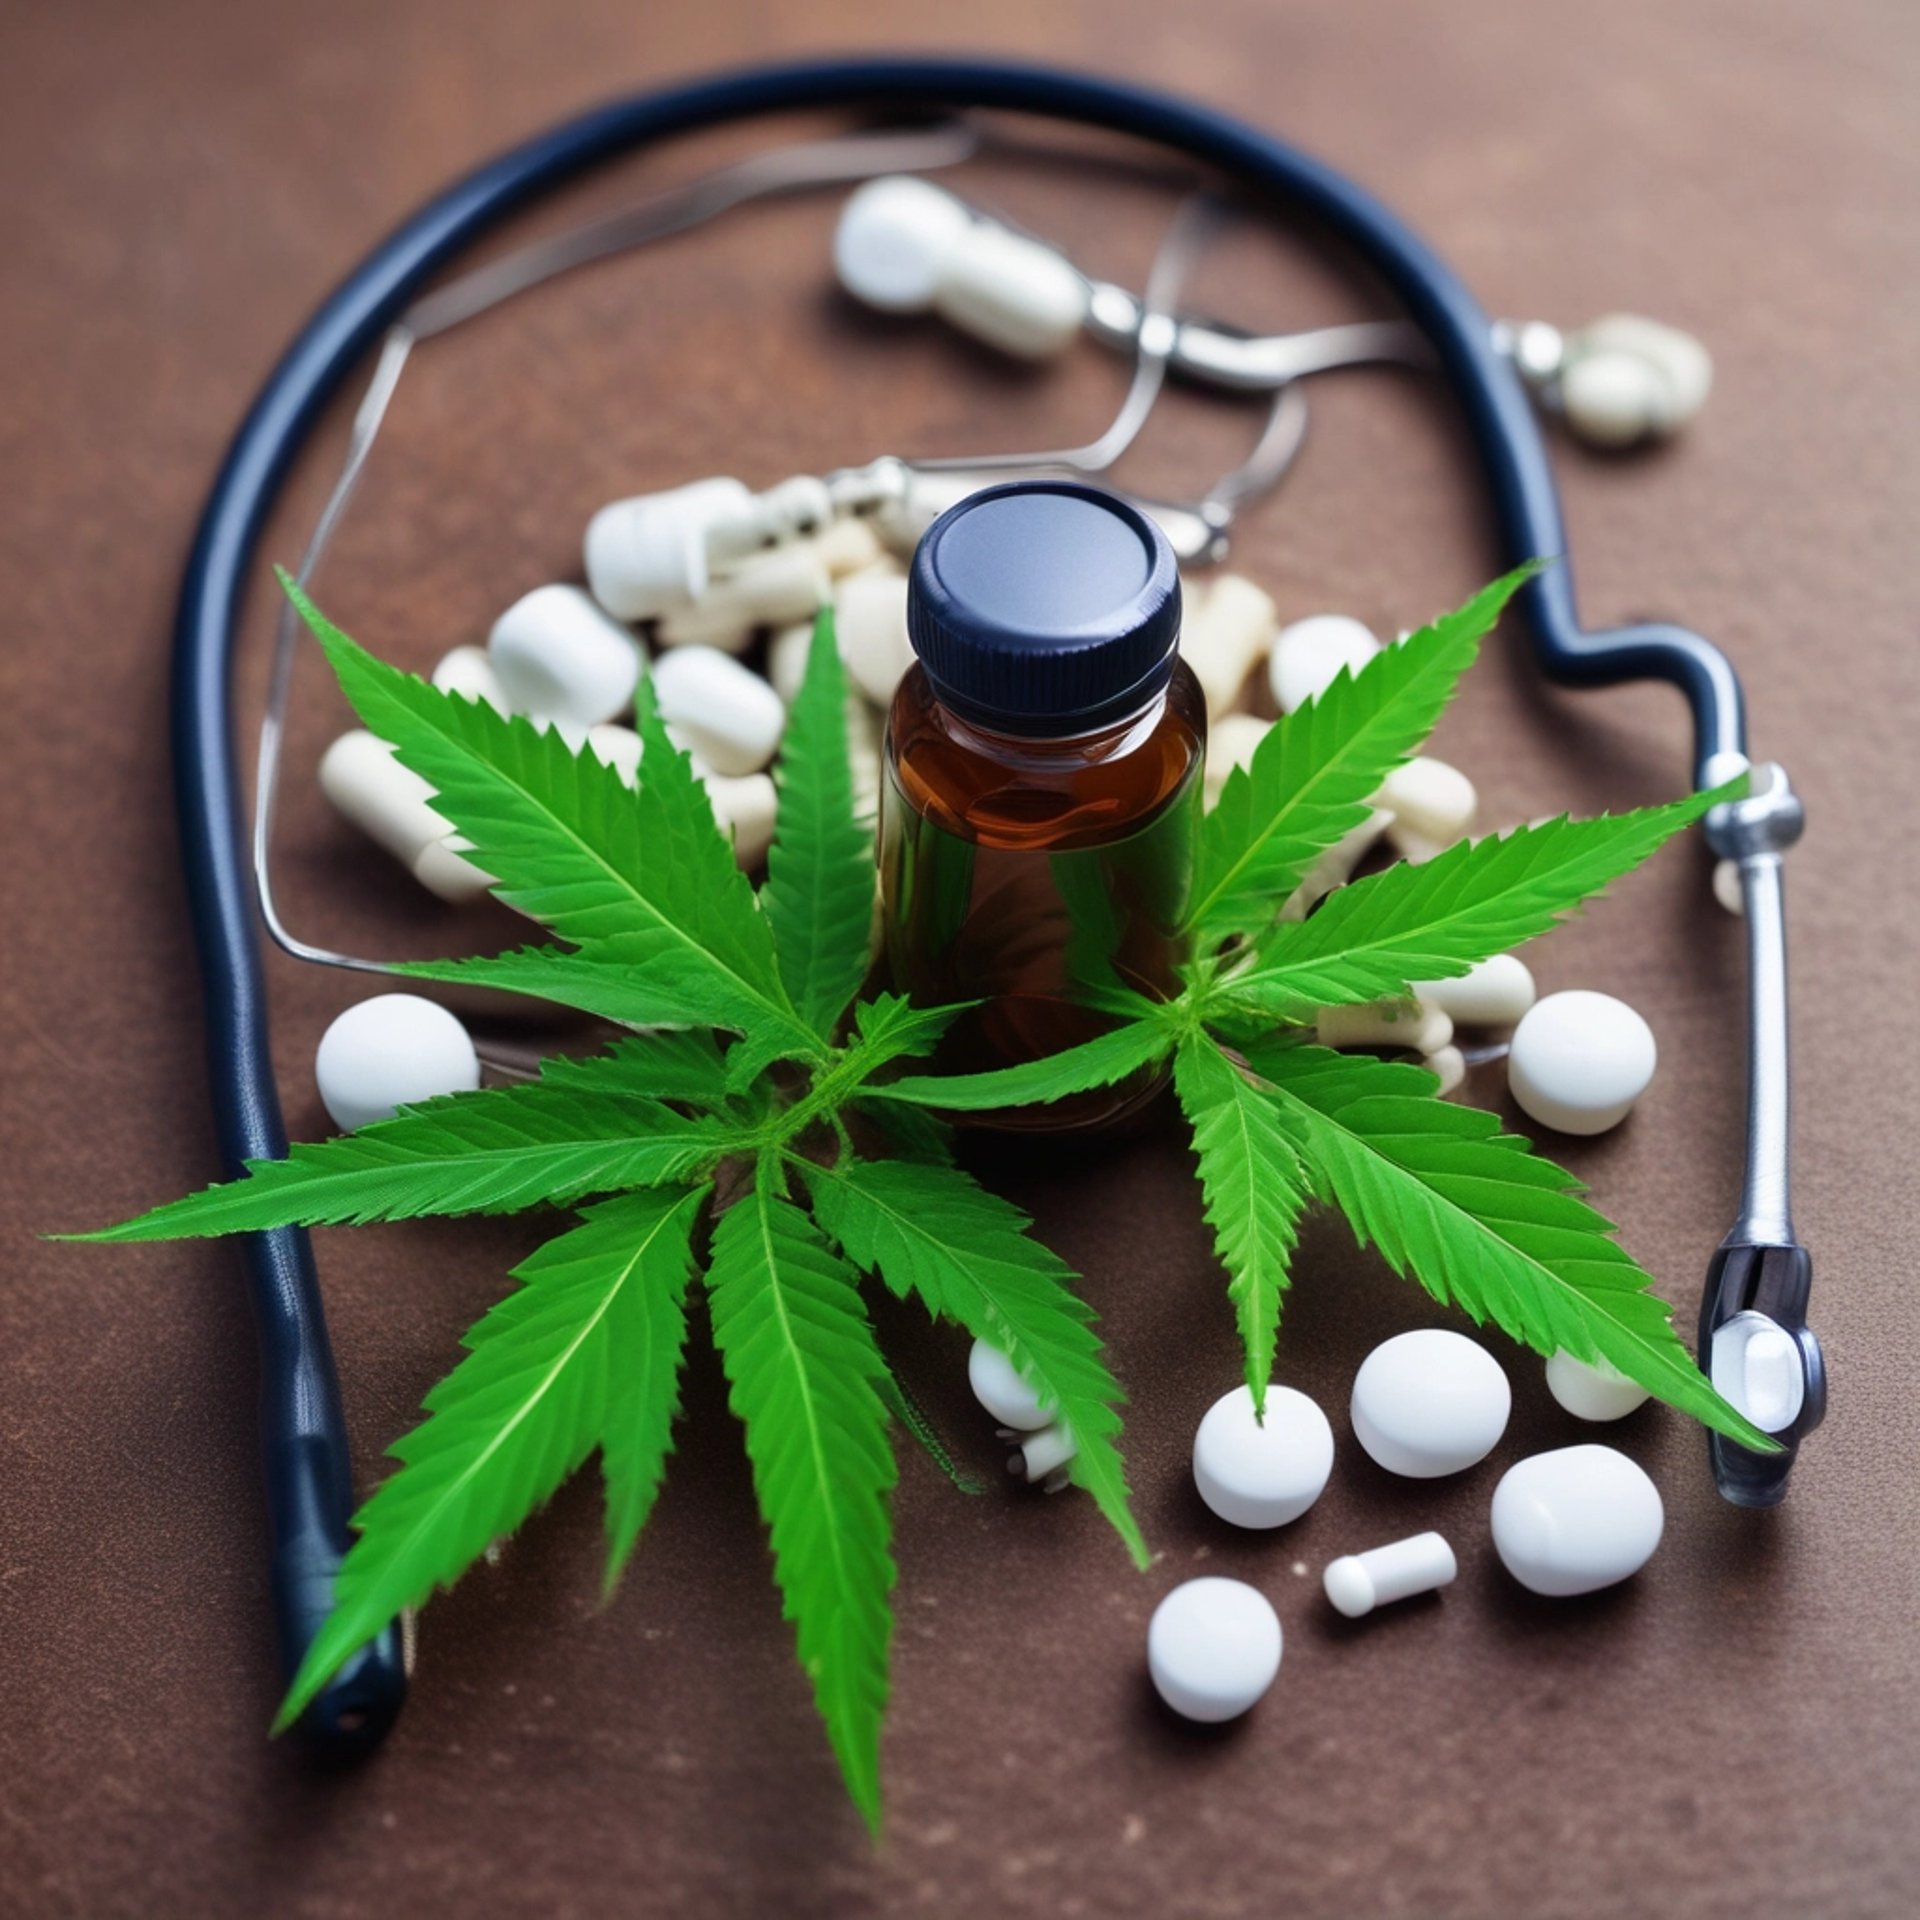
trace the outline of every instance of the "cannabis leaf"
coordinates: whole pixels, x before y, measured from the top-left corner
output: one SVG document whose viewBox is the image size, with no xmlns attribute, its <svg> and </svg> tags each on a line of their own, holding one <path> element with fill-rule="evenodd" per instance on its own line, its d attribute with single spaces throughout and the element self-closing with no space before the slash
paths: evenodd
<svg viewBox="0 0 1920 1920">
<path fill-rule="evenodd" d="M 764 1164 L 751 1191 L 722 1216 L 715 1230 L 708 1284 L 714 1335 L 731 1388 L 730 1403 L 744 1425 L 759 1503 L 771 1529 L 778 1583 L 849 1790 L 871 1825 L 879 1818 L 878 1744 L 887 1690 L 888 1596 L 894 1579 L 886 1498 L 895 1476 L 880 1385 L 887 1375 L 850 1273 L 810 1219 L 777 1191 L 778 1172 Z"/>
<path fill-rule="evenodd" d="M 821 1038 L 829 1039 L 867 973 L 876 881 L 872 823 L 855 816 L 853 782 L 846 749 L 847 691 L 836 645 L 814 645 L 788 723 L 778 770 L 779 808 L 761 902 L 773 931 L 781 974 L 795 1007 Z M 819 616 L 831 631 L 831 614 Z"/>
<path fill-rule="evenodd" d="M 1308 1175 L 1286 1137 L 1272 1103 L 1256 1092 L 1205 1032 L 1192 1031 L 1183 1037 L 1173 1066 L 1175 1093 L 1191 1128 L 1206 1205 L 1206 1217 L 1214 1231 L 1246 1355 L 1246 1376 L 1257 1416 L 1262 1416 L 1278 1336 L 1281 1306 L 1301 1214 L 1310 1192 Z"/>
<path fill-rule="evenodd" d="M 1014 1067 L 967 1075 L 908 1076 L 867 1089 L 870 1099 L 921 1105 L 952 1111 L 988 1111 L 1010 1106 L 1050 1103 L 1071 1094 L 1106 1086 L 1159 1063 L 1172 1050 L 1178 1031 L 1163 1021 L 1158 1009 L 1149 1008 L 1146 1014 L 1089 1041 Z"/>
<path fill-rule="evenodd" d="M 1073 1435 L 1078 1450 L 1069 1465 L 1069 1478 L 1089 1492 L 1143 1568 L 1147 1550 L 1128 1508 L 1124 1468 L 1114 1444 L 1122 1392 L 1102 1362 L 1090 1312 L 1070 1291 L 1071 1269 L 1028 1234 L 1026 1217 L 955 1168 L 857 1160 L 846 1154 L 834 1165 L 800 1167 L 820 1221 L 858 1267 L 877 1273 L 896 1295 L 917 1295 L 930 1311 L 1000 1348 Z"/>
<path fill-rule="evenodd" d="M 1475 843 L 1461 842 L 1422 864 L 1402 863 L 1332 893 L 1306 921 L 1276 927 L 1256 949 L 1255 963 L 1228 976 L 1221 990 L 1225 1004 L 1278 1018 L 1303 1019 L 1322 1006 L 1359 1003 L 1404 994 L 1410 982 L 1452 977 L 1545 931 L 1605 885 L 1634 868 L 1675 833 L 1734 795 L 1738 782 L 1657 807 L 1577 821 L 1562 817 Z"/>
<path fill-rule="evenodd" d="M 1355 675 L 1343 669 L 1325 693 L 1263 736 L 1247 769 L 1233 769 L 1202 827 L 1189 923 L 1209 946 L 1234 933 L 1251 933 L 1271 920 L 1319 854 L 1361 823 L 1386 777 L 1418 750 L 1509 599 L 1540 567 L 1531 562 L 1490 585 L 1461 607 L 1381 652 Z"/>
<path fill-rule="evenodd" d="M 1395 1271 L 1416 1278 L 1443 1304 L 1451 1301 L 1544 1354 L 1563 1348 L 1584 1361 L 1602 1360 L 1745 1447 L 1767 1451 L 1768 1441 L 1717 1393 L 1674 1334 L 1667 1306 L 1651 1293 L 1652 1279 L 1610 1238 L 1612 1225 L 1574 1195 L 1577 1183 L 1482 1111 L 1433 1099 L 1434 1076 L 1418 1068 L 1282 1040 L 1248 1049 L 1249 1066 L 1271 1090 L 1278 1118 L 1326 1194 L 1345 1212 L 1363 1243 L 1375 1243 Z"/>
<path fill-rule="evenodd" d="M 607 1479 L 611 1580 L 650 1508 L 665 1456 L 676 1395 L 690 1231 L 701 1193 L 678 1190 L 625 1196 L 583 1210 L 581 1224 L 540 1248 L 513 1271 L 523 1285 L 488 1312 L 465 1339 L 470 1353 L 426 1398 L 427 1419 L 391 1449 L 402 1468 L 373 1494 L 355 1520 L 360 1533 L 336 1577 L 333 1611 L 299 1666 L 275 1722 L 276 1730 L 291 1725 L 346 1659 L 404 1609 L 420 1605 L 437 1586 L 447 1586 L 496 1539 L 514 1530 L 600 1445 Z"/>
</svg>

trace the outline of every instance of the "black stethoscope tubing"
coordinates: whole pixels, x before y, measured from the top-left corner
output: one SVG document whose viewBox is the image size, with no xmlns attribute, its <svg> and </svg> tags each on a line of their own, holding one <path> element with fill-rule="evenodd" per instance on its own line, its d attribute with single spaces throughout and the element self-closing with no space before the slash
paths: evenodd
<svg viewBox="0 0 1920 1920">
<path fill-rule="evenodd" d="M 1070 120 L 1158 143 L 1216 167 L 1252 193 L 1314 220 L 1383 277 L 1428 339 L 1463 408 L 1492 496 L 1505 560 L 1565 554 L 1564 530 L 1547 454 L 1526 392 L 1494 345 L 1490 320 L 1449 268 L 1391 212 L 1331 169 L 1231 117 L 1131 84 L 1032 66 L 966 59 L 878 59 L 757 68 L 634 96 L 586 114 L 483 166 L 437 198 L 380 244 L 315 314 L 267 381 L 236 436 L 206 504 L 184 574 L 176 621 L 171 731 L 185 873 L 203 980 L 212 1093 L 221 1154 L 230 1175 L 247 1159 L 285 1155 L 287 1143 L 269 1052 L 265 987 L 230 686 L 244 588 L 264 521 L 291 464 L 341 381 L 429 278 L 504 216 L 595 164 L 677 133 L 783 111 L 917 106 L 996 109 Z M 274 1602 L 284 1662 L 296 1665 L 328 1611 L 334 1575 L 348 1544 L 352 1491 L 346 1432 L 309 1239 L 301 1229 L 250 1235 L 245 1248 L 261 1348 L 263 1446 L 271 1527 Z M 1746 747 L 1741 687 L 1725 655 L 1702 637 L 1666 624 L 1583 631 L 1565 559 L 1527 586 L 1519 604 L 1544 672 L 1569 685 L 1656 678 L 1679 686 L 1693 709 L 1696 772 Z M 374 1640 L 322 1694 L 302 1724 L 321 1744 L 349 1750 L 377 1743 L 399 1711 L 407 1683 L 398 1627 Z"/>
</svg>

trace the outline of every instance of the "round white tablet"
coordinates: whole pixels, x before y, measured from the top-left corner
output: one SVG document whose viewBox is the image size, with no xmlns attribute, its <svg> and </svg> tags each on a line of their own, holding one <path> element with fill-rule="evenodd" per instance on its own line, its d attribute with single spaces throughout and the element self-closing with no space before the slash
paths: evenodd
<svg viewBox="0 0 1920 1920">
<path fill-rule="evenodd" d="M 1384 1469 L 1407 1477 L 1429 1479 L 1460 1472 L 1482 1460 L 1500 1440 L 1511 1410 L 1511 1388 L 1502 1367 L 1485 1348 L 1462 1334 L 1442 1329 L 1422 1329 L 1395 1336 L 1373 1349 L 1356 1374 L 1350 1402 L 1354 1432 L 1367 1453 Z"/>
<path fill-rule="evenodd" d="M 1638 1409 L 1650 1396 L 1647 1390 L 1602 1359 L 1594 1363 L 1583 1362 L 1561 1349 L 1546 1362 L 1546 1383 L 1553 1397 L 1564 1410 L 1582 1420 L 1601 1423 L 1618 1420 Z"/>
<path fill-rule="evenodd" d="M 1234 1526 L 1262 1529 L 1294 1522 L 1314 1504 L 1328 1483 L 1335 1449 L 1330 1423 L 1315 1401 L 1295 1390 L 1271 1384 L 1266 1392 L 1264 1422 L 1256 1420 L 1251 1390 L 1244 1383 L 1213 1403 L 1195 1433 L 1192 1462 L 1196 1487 L 1211 1510 Z"/>
<path fill-rule="evenodd" d="M 479 1063 L 473 1043 L 462 1023 L 442 1006 L 418 995 L 395 993 L 376 996 L 348 1008 L 330 1024 L 320 1042 L 314 1067 L 321 1099 L 336 1126 L 346 1131 L 392 1117 L 400 1107 L 454 1092 L 474 1090 L 479 1085 Z"/>
<path fill-rule="evenodd" d="M 1534 1119 L 1565 1134 L 1592 1135 L 1605 1131 L 1624 1119 L 1653 1077 L 1657 1060 L 1655 1039 L 1645 1020 L 1623 1001 L 1595 991 L 1566 991 L 1539 1000 L 1522 1017 L 1511 1039 L 1508 1080 L 1516 1102 Z"/>
<path fill-rule="evenodd" d="M 1596 1591 L 1626 1579 L 1644 1566 L 1659 1544 L 1665 1522 L 1661 1498 L 1651 1479 L 1635 1462 L 1606 1445 L 1585 1444 L 1532 1456 L 1508 1470 L 1494 1492 L 1491 1513 L 1493 1540 L 1500 1559 L 1516 1580 L 1535 1593 L 1561 1598 Z"/>
<path fill-rule="evenodd" d="M 1170 1708 L 1190 1720 L 1213 1723 L 1232 1719 L 1247 1711 L 1265 1694 L 1276 1676 L 1282 1657 L 1282 1629 L 1272 1606 L 1257 1590 L 1237 1580 L 1207 1577 L 1186 1582 L 1169 1593 L 1154 1611 L 1148 1633 L 1148 1664 L 1153 1684 Z"/>
<path fill-rule="evenodd" d="M 1273 693 L 1282 713 L 1291 714 L 1325 692 L 1344 668 L 1355 675 L 1382 650 L 1380 642 L 1362 622 L 1345 615 L 1324 614 L 1296 621 L 1281 629 L 1274 641 L 1269 667 Z"/>
<path fill-rule="evenodd" d="M 1034 1431 L 1049 1425 L 1055 1416 L 1051 1407 L 1042 1404 L 1032 1388 L 1001 1349 L 976 1338 L 969 1357 L 969 1382 L 978 1402 L 1002 1426 L 1021 1431 Z"/>
</svg>

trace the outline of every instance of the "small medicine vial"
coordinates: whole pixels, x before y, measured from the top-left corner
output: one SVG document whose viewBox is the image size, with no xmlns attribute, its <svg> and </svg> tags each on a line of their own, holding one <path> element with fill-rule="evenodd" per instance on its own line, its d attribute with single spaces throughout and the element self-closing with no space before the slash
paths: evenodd
<svg viewBox="0 0 1920 1920">
<path fill-rule="evenodd" d="M 1115 1023 L 1097 1002 L 1116 983 L 1156 999 L 1171 996 L 1188 951 L 1179 931 L 1190 889 L 1201 806 L 1205 696 L 1178 654 L 1181 603 L 1177 564 L 1161 530 L 1136 507 L 1086 484 L 1035 480 L 978 491 L 940 515 L 919 542 L 910 573 L 906 620 L 916 660 L 895 693 L 887 734 L 880 842 L 885 948 L 893 984 L 920 1004 L 978 1001 L 949 1028 L 935 1062 L 941 1072 L 975 1072 L 1029 1062 L 1095 1038 Z M 1042 1106 L 967 1117 L 1004 1130 L 1060 1130 L 1109 1124 L 1145 1105 L 1161 1081 L 1151 1072 Z"/>
</svg>

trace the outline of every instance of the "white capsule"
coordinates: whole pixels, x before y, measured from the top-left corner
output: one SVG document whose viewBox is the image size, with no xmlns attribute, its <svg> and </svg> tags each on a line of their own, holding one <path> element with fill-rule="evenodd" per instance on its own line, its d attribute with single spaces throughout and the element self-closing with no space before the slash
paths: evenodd
<svg viewBox="0 0 1920 1920">
<path fill-rule="evenodd" d="M 1319 1011 L 1316 1022 L 1318 1044 L 1335 1048 L 1394 1048 L 1431 1055 L 1451 1043 L 1453 1027 L 1448 1015 L 1423 1002 L 1387 1001 L 1363 1005 L 1326 1008 Z"/>
<path fill-rule="evenodd" d="M 978 1402 L 1001 1426 L 1023 1432 L 1034 1431 L 1052 1424 L 1055 1409 L 1043 1401 L 1003 1350 L 981 1339 L 974 1340 L 968 1363 L 969 1383 Z"/>
<path fill-rule="evenodd" d="M 1461 977 L 1416 983 L 1414 990 L 1421 1000 L 1442 1009 L 1460 1026 L 1497 1028 L 1514 1026 L 1535 1003 L 1536 987 L 1529 968 L 1513 954 L 1495 954 L 1477 964 Z"/>
<path fill-rule="evenodd" d="M 1169 1707 L 1187 1719 L 1205 1723 L 1225 1722 L 1247 1712 L 1269 1690 L 1281 1664 L 1284 1636 L 1272 1605 L 1252 1587 L 1230 1578 L 1207 1577 L 1182 1583 L 1163 1598 L 1151 1618 L 1148 1636 L 1148 1667 L 1154 1687 Z"/>
<path fill-rule="evenodd" d="M 1390 1472 L 1417 1479 L 1438 1478 L 1465 1470 L 1487 1456 L 1504 1432 L 1511 1409 L 1511 1389 L 1503 1369 L 1486 1349 L 1462 1334 L 1442 1329 L 1421 1329 L 1396 1336 L 1374 1348 L 1355 1376 L 1350 1408 L 1355 1434 L 1368 1455 Z"/>
<path fill-rule="evenodd" d="M 755 555 L 723 579 L 713 581 L 695 602 L 667 612 L 658 622 L 657 637 L 662 649 L 704 644 L 733 654 L 743 652 L 761 627 L 779 627 L 810 618 L 830 599 L 831 581 L 811 543 L 797 542 Z"/>
<path fill-rule="evenodd" d="M 653 687 L 659 713 L 706 766 L 716 773 L 737 777 L 761 770 L 772 759 L 785 725 L 785 708 L 770 683 L 728 655 L 710 647 L 685 646 L 662 655 L 653 672 Z"/>
<path fill-rule="evenodd" d="M 1077 1454 L 1077 1444 L 1066 1424 L 1055 1422 L 1028 1433 L 1009 1462 L 1009 1468 L 1031 1483 L 1043 1485 L 1052 1480 L 1056 1486 L 1065 1482 L 1062 1471 Z"/>
<path fill-rule="evenodd" d="M 1661 370 L 1670 388 L 1671 405 L 1664 419 L 1670 431 L 1699 411 L 1709 396 L 1713 378 L 1712 356 L 1697 338 L 1676 327 L 1638 315 L 1617 313 L 1595 319 L 1574 336 L 1574 348 L 1634 352 Z"/>
<path fill-rule="evenodd" d="M 1725 911 L 1736 916 L 1745 916 L 1744 889 L 1740 864 L 1733 860 L 1719 860 L 1713 868 L 1711 885 L 1715 899 Z"/>
<path fill-rule="evenodd" d="M 1380 641 L 1362 622 L 1347 616 L 1328 614 L 1301 619 L 1282 628 L 1273 640 L 1269 674 L 1274 696 L 1282 712 L 1292 714 L 1325 692 L 1344 668 L 1355 674 L 1382 651 Z"/>
<path fill-rule="evenodd" d="M 843 515 L 830 523 L 813 542 L 815 555 L 834 581 L 880 563 L 885 554 L 872 527 L 865 519 Z"/>
<path fill-rule="evenodd" d="M 702 778 L 718 824 L 732 836 L 735 862 L 743 870 L 754 870 L 764 859 L 773 837 L 777 816 L 777 789 L 769 774 L 756 772 L 736 778 L 714 773 Z"/>
<path fill-rule="evenodd" d="M 1424 1055 L 1422 1063 L 1427 1070 L 1435 1074 L 1438 1082 L 1436 1090 L 1437 1097 L 1446 1097 L 1458 1090 L 1465 1080 L 1467 1069 L 1463 1052 L 1457 1046 L 1447 1045 Z"/>
<path fill-rule="evenodd" d="M 601 509 L 589 523 L 584 542 L 585 571 L 593 596 L 607 611 L 622 620 L 649 620 L 704 593 L 708 585 L 705 531 L 711 521 L 750 510 L 752 494 L 742 481 L 729 477 L 713 477 L 676 489 L 621 500 Z"/>
<path fill-rule="evenodd" d="M 643 748 L 641 738 L 634 729 L 617 723 L 608 723 L 591 728 L 586 737 L 586 744 L 601 762 L 614 770 L 625 786 L 632 788 L 636 786 L 639 766 Z"/>
<path fill-rule="evenodd" d="M 346 1009 L 326 1029 L 316 1053 L 315 1072 L 321 1099 L 335 1125 L 345 1131 L 394 1117 L 399 1108 L 446 1094 L 474 1090 L 479 1084 L 479 1061 L 471 1039 L 461 1022 L 441 1005 L 417 995 L 394 993 L 375 996 Z"/>
<path fill-rule="evenodd" d="M 399 762 L 392 747 L 364 729 L 345 733 L 328 748 L 319 765 L 319 785 L 332 805 L 442 898 L 457 903 L 478 897 L 493 884 L 492 878 L 460 854 L 461 843 L 449 844 L 452 826 L 433 806 L 434 790 L 428 782 Z"/>
<path fill-rule="evenodd" d="M 1662 373 L 1639 355 L 1624 351 L 1594 350 L 1569 361 L 1560 378 L 1560 392 L 1565 419 L 1578 438 L 1590 445 L 1610 449 L 1626 448 L 1659 433 L 1659 423 L 1670 402 L 1670 389 Z"/>
<path fill-rule="evenodd" d="M 1333 1464 L 1333 1434 L 1326 1416 L 1311 1398 L 1293 1389 L 1271 1384 L 1266 1392 L 1264 1421 L 1256 1419 L 1251 1391 L 1244 1383 L 1217 1400 L 1200 1422 L 1193 1442 L 1192 1467 L 1196 1487 L 1209 1508 L 1228 1523 L 1248 1529 L 1270 1529 L 1291 1523 L 1310 1509 L 1326 1486 Z"/>
<path fill-rule="evenodd" d="M 785 704 L 790 708 L 798 695 L 809 659 L 815 623 L 810 619 L 797 622 L 782 628 L 770 638 L 767 654 L 767 677 Z"/>
<path fill-rule="evenodd" d="M 495 623 L 488 640 L 489 659 L 512 706 L 530 714 L 568 721 L 583 729 L 612 719 L 631 705 L 644 660 L 638 641 L 583 590 L 563 583 L 538 588 L 513 604 Z"/>
<path fill-rule="evenodd" d="M 1592 991 L 1565 991 L 1538 1000 L 1515 1028 L 1508 1057 L 1509 1085 L 1516 1102 L 1534 1119 L 1561 1132 L 1581 1136 L 1603 1133 L 1624 1119 L 1651 1082 L 1657 1063 L 1656 1041 L 1644 1018 L 1619 999 Z"/>
<path fill-rule="evenodd" d="M 1650 1398 L 1648 1391 L 1601 1358 L 1591 1362 L 1581 1361 L 1563 1349 L 1555 1352 L 1545 1363 L 1546 1384 L 1555 1401 L 1572 1416 L 1590 1422 L 1612 1422 L 1634 1412 Z"/>
<path fill-rule="evenodd" d="M 1072 341 L 1084 323 L 1090 296 L 1086 281 L 1065 258 L 1044 244 L 988 221 L 973 221 L 956 236 L 939 263 L 933 306 L 943 318 L 969 335 L 1012 356 L 1031 359 L 1052 358 Z"/>
<path fill-rule="evenodd" d="M 871 179 L 849 196 L 837 225 L 833 245 L 834 268 L 844 290 L 873 309 L 895 313 L 925 312 L 933 303 L 945 263 L 974 219 L 966 205 L 933 183 L 913 176 L 898 175 Z"/>
<path fill-rule="evenodd" d="M 1185 588 L 1180 652 L 1202 687 L 1210 721 L 1216 725 L 1236 707 L 1250 674 L 1269 654 L 1275 637 L 1277 614 L 1273 598 L 1244 577 L 1223 573 L 1207 584 Z"/>
<path fill-rule="evenodd" d="M 1362 1618 L 1378 1607 L 1441 1588 L 1457 1578 L 1455 1553 L 1441 1534 L 1429 1531 L 1358 1554 L 1338 1558 L 1326 1567 L 1322 1582 L 1329 1601 L 1347 1618 Z"/>
<path fill-rule="evenodd" d="M 915 658 L 908 634 L 906 613 L 908 584 L 905 574 L 889 568 L 864 571 L 840 581 L 835 598 L 835 629 L 840 656 L 852 681 L 875 706 L 886 708 Z"/>
<path fill-rule="evenodd" d="M 1250 767 L 1254 753 L 1271 728 L 1272 722 L 1244 713 L 1228 713 L 1209 724 L 1203 771 L 1203 805 L 1209 809 L 1217 803 L 1229 777 L 1236 768 L 1244 770 Z"/>
<path fill-rule="evenodd" d="M 882 778 L 884 726 L 881 716 L 856 694 L 850 692 L 847 711 L 849 760 L 852 779 L 854 811 L 857 817 L 872 822 L 877 816 Z"/>
<path fill-rule="evenodd" d="M 442 658 L 432 672 L 431 683 L 439 690 L 489 705 L 504 716 L 512 711 L 511 703 L 499 680 L 488 652 L 480 646 L 463 645 L 453 649 Z"/>
<path fill-rule="evenodd" d="M 1599 1590 L 1629 1578 L 1646 1564 L 1659 1544 L 1665 1520 L 1658 1488 L 1635 1462 L 1610 1447 L 1589 1443 L 1532 1456 L 1509 1469 L 1496 1487 L 1490 1511 L 1495 1550 L 1510 1574 L 1531 1592 L 1552 1597 L 1569 1597 Z"/>
<path fill-rule="evenodd" d="M 1282 906 L 1279 917 L 1286 921 L 1303 921 L 1311 907 L 1328 893 L 1348 881 L 1359 864 L 1378 843 L 1394 819 L 1390 811 L 1375 806 L 1368 815 L 1331 847 L 1324 850 L 1307 870 L 1298 887 Z"/>
<path fill-rule="evenodd" d="M 1396 769 L 1376 795 L 1376 804 L 1390 810 L 1395 817 L 1387 832 L 1405 857 L 1413 861 L 1429 857 L 1468 834 L 1477 813 L 1477 795 L 1471 781 L 1454 767 L 1428 756 L 1417 756 Z"/>
</svg>

